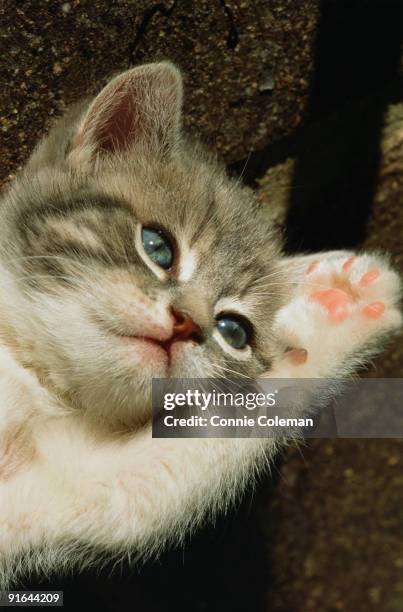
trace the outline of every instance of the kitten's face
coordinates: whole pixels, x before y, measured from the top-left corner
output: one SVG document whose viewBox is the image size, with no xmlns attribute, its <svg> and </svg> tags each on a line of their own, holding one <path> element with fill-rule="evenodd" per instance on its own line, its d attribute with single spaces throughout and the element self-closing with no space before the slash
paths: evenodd
<svg viewBox="0 0 403 612">
<path fill-rule="evenodd" d="M 19 286 L 28 300 L 26 328 L 34 359 L 56 387 L 87 410 L 120 420 L 141 419 L 148 410 L 152 377 L 257 376 L 268 368 L 271 355 L 270 321 L 280 299 L 268 287 L 277 288 L 276 253 L 269 230 L 250 193 L 225 177 L 224 173 L 200 151 L 180 140 L 171 116 L 171 133 L 161 134 L 161 119 L 158 115 L 158 137 L 149 144 L 151 128 L 142 129 L 138 98 L 135 107 L 119 98 L 119 112 L 136 112 L 136 131 L 143 135 L 136 141 L 122 141 L 122 117 L 109 128 L 113 135 L 110 146 L 106 146 L 101 93 L 77 128 L 73 128 L 68 151 L 50 167 L 41 168 L 59 137 L 44 144 L 33 161 L 27 179 L 21 180 L 15 191 L 10 236 L 17 237 Z M 92 129 L 96 119 L 90 113 L 97 113 L 103 137 L 92 134 L 91 147 L 85 141 L 86 130 Z M 171 66 L 164 65 L 164 78 L 175 78 L 180 103 L 180 83 Z M 147 120 L 162 109 L 148 106 Z M 126 117 L 123 128 L 131 135 L 132 129 Z M 108 108 L 114 119 L 117 110 Z M 148 104 L 151 89 L 148 83 Z"/>
</svg>

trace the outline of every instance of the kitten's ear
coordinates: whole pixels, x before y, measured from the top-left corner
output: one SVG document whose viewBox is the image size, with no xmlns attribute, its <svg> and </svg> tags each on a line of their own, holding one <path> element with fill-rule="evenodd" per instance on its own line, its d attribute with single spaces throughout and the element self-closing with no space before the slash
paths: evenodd
<svg viewBox="0 0 403 612">
<path fill-rule="evenodd" d="M 168 61 L 159 63 L 147 64 L 127 71 L 112 79 L 91 103 L 73 138 L 68 156 L 68 162 L 77 167 L 85 167 L 92 164 L 107 154 L 121 153 L 138 146 L 147 151 L 168 151 L 174 147 L 179 138 L 180 132 L 182 97 L 182 78 L 178 69 Z"/>
</svg>

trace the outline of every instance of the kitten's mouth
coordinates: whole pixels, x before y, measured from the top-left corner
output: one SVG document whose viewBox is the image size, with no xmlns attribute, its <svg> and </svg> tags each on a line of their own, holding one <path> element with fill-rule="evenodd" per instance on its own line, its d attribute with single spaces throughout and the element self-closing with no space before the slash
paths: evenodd
<svg viewBox="0 0 403 612">
<path fill-rule="evenodd" d="M 174 343 L 172 339 L 164 341 L 160 341 L 154 338 L 150 337 L 141 337 L 131 336 L 132 340 L 140 340 L 140 341 L 151 345 L 161 350 L 162 349 L 165 353 L 168 369 L 171 365 L 172 357 L 171 348 Z"/>
<path fill-rule="evenodd" d="M 97 315 L 93 316 L 94 321 L 109 335 L 117 339 L 127 347 L 134 348 L 140 357 L 146 362 L 150 362 L 164 363 L 165 366 L 169 367 L 171 361 L 170 340 L 165 341 L 159 340 L 154 337 L 139 335 L 128 333 L 107 321 Z"/>
<path fill-rule="evenodd" d="M 183 343 L 192 344 L 200 342 L 202 339 L 201 329 L 190 319 L 176 315 L 176 322 L 173 327 L 172 334 L 169 338 L 163 339 L 153 336 L 131 334 L 128 330 L 119 329 L 113 325 L 99 317 L 96 317 L 97 323 L 107 332 L 117 338 L 128 347 L 134 348 L 137 356 L 146 364 L 151 364 L 155 365 L 159 368 L 163 367 L 167 377 L 171 368 L 181 355 L 178 351 Z"/>
<path fill-rule="evenodd" d="M 118 335 L 119 339 L 130 349 L 134 349 L 137 357 L 146 365 L 153 366 L 157 369 L 157 373 L 158 377 L 169 377 L 174 369 L 181 360 L 183 347 L 184 343 L 178 339 L 172 338 L 165 341 L 161 341 L 151 337 L 143 336 Z"/>
<path fill-rule="evenodd" d="M 170 343 L 169 341 L 163 342 L 151 337 L 144 336 L 124 335 L 117 334 L 117 337 L 130 346 L 134 348 L 141 358 L 146 362 L 151 362 L 161 364 L 161 361 L 168 369 L 171 364 L 171 356 Z"/>
<path fill-rule="evenodd" d="M 141 335 L 132 333 L 128 330 L 122 329 L 98 316 L 93 318 L 103 330 L 120 342 L 118 343 L 125 348 L 125 360 L 128 355 L 130 362 L 134 356 L 134 363 L 138 366 L 139 362 L 145 367 L 150 366 L 155 368 L 155 374 L 161 377 L 169 377 L 171 373 L 181 360 L 184 345 L 192 345 L 197 344 L 202 340 L 201 329 L 192 322 L 190 323 L 185 319 L 176 323 L 173 328 L 172 335 L 164 340 L 154 336 Z"/>
<path fill-rule="evenodd" d="M 166 361 L 166 364 L 169 369 L 172 364 L 174 357 L 173 353 L 175 347 L 179 345 L 180 341 L 174 338 L 174 337 L 164 341 L 161 341 L 151 337 L 144 336 L 125 336 L 127 340 L 136 343 L 141 342 L 144 347 L 149 346 L 151 350 L 153 349 L 158 351 L 158 354 L 162 355 Z"/>
</svg>

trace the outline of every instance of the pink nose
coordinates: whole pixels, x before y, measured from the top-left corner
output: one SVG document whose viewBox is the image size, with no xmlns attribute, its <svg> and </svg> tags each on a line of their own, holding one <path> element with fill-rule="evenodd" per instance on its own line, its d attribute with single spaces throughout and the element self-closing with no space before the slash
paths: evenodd
<svg viewBox="0 0 403 612">
<path fill-rule="evenodd" d="M 170 338 L 170 342 L 176 341 L 180 341 L 193 340 L 199 342 L 202 338 L 202 331 L 200 327 L 196 324 L 188 314 L 181 312 L 175 311 L 173 308 L 172 313 L 175 320 L 173 328 L 172 337 Z"/>
</svg>

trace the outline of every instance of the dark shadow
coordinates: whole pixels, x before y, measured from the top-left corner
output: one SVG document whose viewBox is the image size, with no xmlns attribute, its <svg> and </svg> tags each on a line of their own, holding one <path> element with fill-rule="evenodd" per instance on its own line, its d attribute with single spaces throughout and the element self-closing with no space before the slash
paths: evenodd
<svg viewBox="0 0 403 612">
<path fill-rule="evenodd" d="M 315 56 L 315 69 L 309 108 L 308 122 L 315 122 L 334 115 L 322 133 L 319 127 L 308 149 L 301 150 L 297 158 L 287 219 L 287 250 L 292 252 L 304 250 L 313 251 L 327 248 L 354 247 L 363 239 L 376 187 L 379 159 L 379 147 L 385 107 L 389 100 L 383 91 L 400 73 L 403 9 L 402 0 L 322 0 Z"/>
<path fill-rule="evenodd" d="M 354 247 L 364 238 L 376 186 L 379 162 L 381 133 L 385 109 L 392 102 L 402 100 L 402 75 L 400 70 L 403 34 L 403 3 L 399 0 L 322 0 L 315 54 L 315 69 L 305 126 L 289 137 L 271 145 L 230 166 L 230 172 L 242 176 L 245 183 L 254 186 L 267 169 L 292 157 L 296 160 L 286 224 L 286 250 L 292 252 Z"/>
</svg>

